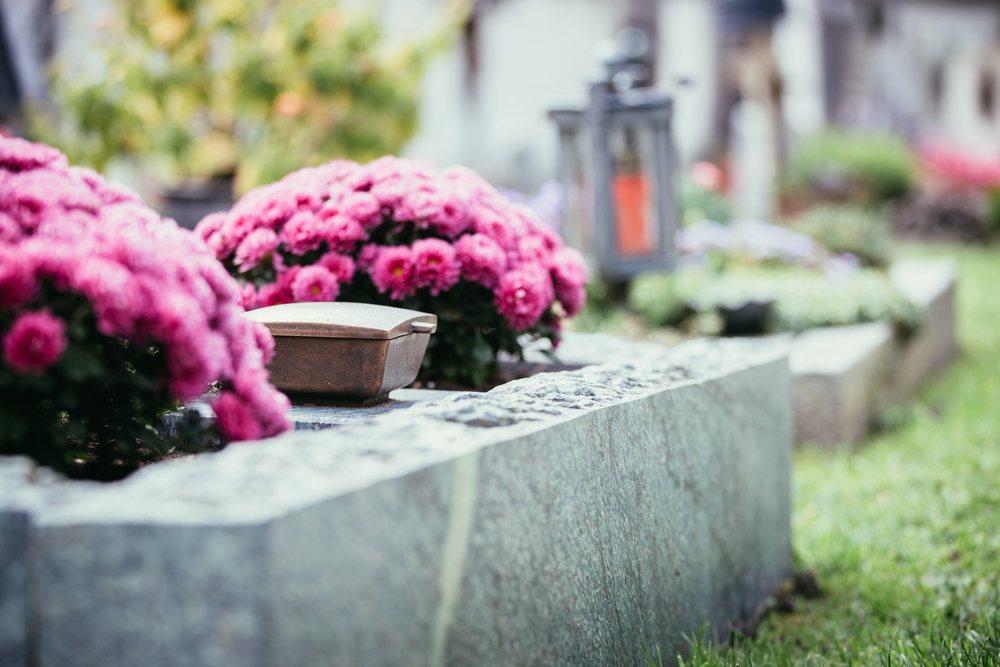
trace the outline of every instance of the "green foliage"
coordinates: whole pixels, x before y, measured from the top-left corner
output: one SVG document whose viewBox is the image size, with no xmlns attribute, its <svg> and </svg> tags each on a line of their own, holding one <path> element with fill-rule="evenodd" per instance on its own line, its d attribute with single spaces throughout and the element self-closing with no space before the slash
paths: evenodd
<svg viewBox="0 0 1000 667">
<path fill-rule="evenodd" d="M 816 327 L 889 320 L 905 331 L 919 326 L 919 313 L 915 306 L 894 288 L 883 273 L 872 270 L 862 270 L 840 278 L 831 278 L 820 272 L 796 267 L 736 267 L 719 274 L 700 269 L 685 269 L 673 274 L 651 274 L 638 277 L 632 284 L 631 304 L 650 326 L 677 325 L 676 313 L 681 312 L 677 304 L 685 304 L 698 313 L 714 313 L 720 305 L 735 304 L 749 300 L 775 300 L 771 325 L 773 331 L 801 331 Z"/>
<path fill-rule="evenodd" d="M 114 0 L 114 9 L 100 31 L 92 55 L 100 63 L 63 61 L 55 65 L 52 96 L 57 112 L 33 114 L 33 137 L 61 148 L 73 162 L 102 169 L 114 156 L 131 156 L 163 165 L 172 176 L 220 176 L 236 174 L 238 191 L 275 180 L 300 167 L 344 156 L 363 161 L 398 150 L 416 129 L 419 80 L 430 57 L 448 43 L 463 13 L 448 5 L 448 13 L 456 18 L 430 37 L 388 54 L 375 16 L 342 14 L 334 0 L 209 0 Z"/>
<path fill-rule="evenodd" d="M 836 253 L 846 252 L 854 254 L 868 266 L 885 268 L 890 263 L 892 236 L 888 221 L 879 213 L 857 207 L 835 206 L 818 206 L 810 209 L 795 221 L 795 229 L 812 237 L 829 250 Z"/>
<path fill-rule="evenodd" d="M 909 194 L 917 188 L 917 161 L 912 151 L 904 141 L 892 135 L 878 135 L 838 131 L 826 131 L 807 141 L 793 156 L 782 177 L 782 190 L 787 195 L 808 200 L 827 199 L 845 200 L 866 205 L 883 203 Z"/>
<path fill-rule="evenodd" d="M 636 312 L 651 326 L 678 326 L 683 320 L 694 312 L 688 300 L 688 295 L 682 296 L 678 291 L 678 280 L 670 274 L 642 276 L 633 282 L 629 295 L 629 305 Z"/>
<path fill-rule="evenodd" d="M 723 224 L 730 222 L 733 216 L 733 211 L 730 202 L 723 194 L 711 189 L 705 188 L 692 184 L 688 184 L 682 189 L 680 198 L 681 218 L 682 225 L 686 225 L 706 219 Z"/>
<path fill-rule="evenodd" d="M 522 349 L 516 332 L 512 331 L 493 303 L 493 294 L 491 290 L 471 281 L 460 281 L 453 289 L 432 297 L 427 290 L 421 290 L 415 295 L 400 301 L 392 300 L 387 293 L 379 293 L 367 275 L 357 275 L 351 283 L 344 286 L 338 301 L 371 303 L 438 314 L 438 327 L 436 333 L 431 336 L 423 360 L 419 377 L 422 381 L 442 379 L 468 387 L 477 387 L 497 375 L 496 353 L 501 350 L 519 356 Z M 537 335 L 556 337 L 557 331 L 543 320 L 535 327 Z"/>
<path fill-rule="evenodd" d="M 1000 233 L 1000 189 L 991 189 L 986 194 L 986 211 L 985 220 L 988 234 L 995 234 Z"/>
<path fill-rule="evenodd" d="M 772 614 L 758 629 L 758 639 L 729 648 L 698 640 L 684 664 L 693 667 L 733 665 L 844 667 L 867 665 L 997 667 L 1000 661 L 1000 535 L 995 528 L 1000 524 L 1000 415 L 995 406 L 1000 390 L 1000 331 L 996 314 L 1000 309 L 1000 263 L 997 249 L 947 249 L 959 260 L 958 325 L 964 356 L 940 379 L 897 412 L 894 429 L 883 433 L 853 452 L 803 449 L 796 453 L 793 483 L 793 540 L 799 561 L 816 570 L 827 596 L 813 600 L 799 600 L 794 614 Z"/>
<path fill-rule="evenodd" d="M 201 451 L 213 438 L 200 423 L 183 417 L 173 437 L 167 436 L 159 415 L 179 408 L 159 379 L 167 375 L 164 357 L 155 345 L 140 346 L 99 334 L 90 302 L 80 295 L 45 288 L 39 302 L 66 319 L 68 346 L 61 358 L 42 375 L 16 373 L 5 364 L 0 364 L 0 455 L 27 454 L 41 464 L 73 476 L 106 480 L 123 477 L 143 463 L 176 451 Z M 0 331 L 9 330 L 16 313 L 0 311 Z"/>
</svg>

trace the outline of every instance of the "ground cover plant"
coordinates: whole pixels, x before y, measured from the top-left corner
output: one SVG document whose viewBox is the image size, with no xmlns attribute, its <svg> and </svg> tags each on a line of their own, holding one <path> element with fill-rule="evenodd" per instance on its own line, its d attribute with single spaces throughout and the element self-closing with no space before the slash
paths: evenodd
<svg viewBox="0 0 1000 667">
<path fill-rule="evenodd" d="M 732 648 L 712 645 L 709 637 L 699 638 L 683 664 L 698 667 L 732 665 L 819 666 L 960 665 L 986 667 L 1000 665 L 1000 469 L 1000 321 L 996 315 L 1000 310 L 1000 251 L 996 247 L 922 250 L 956 256 L 959 268 L 958 317 L 963 357 L 918 397 L 888 413 L 883 431 L 852 452 L 803 449 L 795 453 L 793 539 L 799 568 L 813 568 L 825 594 L 814 600 L 798 599 L 794 613 L 772 614 L 758 627 L 755 641 L 737 640 Z"/>
<path fill-rule="evenodd" d="M 892 237 L 889 222 L 881 213 L 859 207 L 837 206 L 817 206 L 807 211 L 791 223 L 796 231 L 809 235 L 830 251 L 836 253 L 849 253 L 858 258 L 867 266 L 882 268 L 888 267 L 891 257 Z"/>
<path fill-rule="evenodd" d="M 159 444 L 160 415 L 214 387 L 213 405 L 220 433 L 227 440 L 245 440 L 274 435 L 287 429 L 288 399 L 268 384 L 265 365 L 275 346 L 266 328 L 243 317 L 238 286 L 198 237 L 153 213 L 134 193 L 108 182 L 92 170 L 68 166 L 65 156 L 51 147 L 18 139 L 0 139 L 0 454 L 27 454 L 38 462 L 64 472 L 104 478 L 122 476 L 155 455 Z"/>
<path fill-rule="evenodd" d="M 720 273 L 700 268 L 683 269 L 673 274 L 646 275 L 635 279 L 630 292 L 630 306 L 651 326 L 682 325 L 685 317 L 699 314 L 712 315 L 721 307 L 732 306 L 748 301 L 775 301 L 767 330 L 797 332 L 817 327 L 844 325 L 886 320 L 892 322 L 903 332 L 913 331 L 920 325 L 919 311 L 889 281 L 885 274 L 875 270 L 861 269 L 842 276 L 832 276 L 817 270 L 791 266 L 769 267 L 738 266 Z"/>
<path fill-rule="evenodd" d="M 291 302 L 340 300 L 403 307 L 438 315 L 438 331 L 429 341 L 420 376 L 422 380 L 442 379 L 475 387 L 496 375 L 498 353 L 502 350 L 519 356 L 523 337 L 546 337 L 558 344 L 561 317 L 578 313 L 585 301 L 586 268 L 578 252 L 565 247 L 559 235 L 544 225 L 528 207 L 511 203 L 470 169 L 454 168 L 439 171 L 425 163 L 387 156 L 363 165 L 340 159 L 318 167 L 302 169 L 273 184 L 250 191 L 230 211 L 207 216 L 195 229 L 243 286 L 243 303 L 247 309 Z"/>
</svg>

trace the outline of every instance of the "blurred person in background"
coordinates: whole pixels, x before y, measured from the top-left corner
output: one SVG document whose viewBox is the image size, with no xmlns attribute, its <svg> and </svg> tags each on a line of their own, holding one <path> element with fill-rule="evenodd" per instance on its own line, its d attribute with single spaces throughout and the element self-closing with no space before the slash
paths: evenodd
<svg viewBox="0 0 1000 667">
<path fill-rule="evenodd" d="M 783 83 L 772 47 L 772 36 L 774 25 L 785 13 L 785 0 L 719 0 L 718 9 L 720 69 L 713 126 L 713 146 L 710 154 L 714 162 L 724 160 L 730 148 L 731 118 L 734 109 L 742 100 L 752 100 L 766 110 L 770 119 L 775 154 L 780 162 L 786 151 L 782 110 Z"/>
</svg>

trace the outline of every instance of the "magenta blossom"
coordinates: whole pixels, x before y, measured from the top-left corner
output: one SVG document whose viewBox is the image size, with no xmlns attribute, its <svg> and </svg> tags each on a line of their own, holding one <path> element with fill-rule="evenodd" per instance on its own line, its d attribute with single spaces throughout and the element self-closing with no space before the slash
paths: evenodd
<svg viewBox="0 0 1000 667">
<path fill-rule="evenodd" d="M 258 228 L 248 234 L 236 249 L 234 264 L 241 267 L 241 271 L 246 271 L 252 268 L 276 249 L 279 242 L 278 236 L 273 230 L 266 228 Z"/>
<path fill-rule="evenodd" d="M 238 279 L 255 287 L 257 308 L 287 302 L 323 299 L 370 300 L 388 305 L 412 297 L 410 304 L 447 318 L 443 338 L 457 331 L 487 331 L 510 328 L 533 335 L 557 336 L 559 317 L 578 312 L 583 304 L 586 273 L 579 254 L 565 251 L 562 239 L 527 207 L 513 204 L 472 171 L 461 167 L 438 170 L 426 163 L 386 155 L 363 166 L 343 159 L 297 171 L 274 184 L 250 191 L 221 221 L 211 215 L 199 224 L 198 233 Z M 252 235 L 262 228 L 274 232 L 278 241 L 271 253 L 272 262 L 253 265 L 248 259 Z M 487 344 L 497 346 L 495 336 Z"/>
<path fill-rule="evenodd" d="M 414 285 L 418 288 L 429 287 L 431 295 L 436 296 L 443 291 L 447 291 L 457 283 L 461 274 L 461 266 L 457 259 L 457 254 L 453 245 L 441 239 L 428 238 L 416 241 L 412 244 L 414 272 Z"/>
<path fill-rule="evenodd" d="M 22 374 L 31 373 L 39 375 L 60 358 L 68 345 L 65 329 L 65 322 L 47 310 L 21 314 L 3 338 L 3 349 L 4 359 L 14 371 Z"/>
<path fill-rule="evenodd" d="M 529 264 L 508 273 L 502 277 L 495 293 L 495 304 L 513 330 L 526 330 L 535 324 L 552 301 L 554 294 L 552 283 L 547 271 L 535 264 Z"/>
<path fill-rule="evenodd" d="M 323 231 L 317 223 L 317 217 L 312 213 L 305 211 L 299 211 L 284 225 L 281 235 L 281 240 L 291 254 L 301 255 L 311 250 L 315 250 L 323 239 Z"/>
<path fill-rule="evenodd" d="M 264 433 L 250 406 L 235 393 L 226 391 L 221 393 L 218 399 L 213 402 L 211 406 L 216 415 L 220 429 L 233 441 L 247 441 L 259 439 Z"/>
<path fill-rule="evenodd" d="M 0 308 L 9 309 L 14 309 L 30 301 L 36 294 L 38 287 L 34 274 L 32 263 L 27 257 L 14 251 L 5 251 L 4 247 L 0 244 Z"/>
<path fill-rule="evenodd" d="M 551 274 L 554 284 L 556 297 L 562 305 L 568 316 L 575 316 L 583 307 L 586 297 L 585 287 L 587 280 L 586 266 L 582 256 L 575 249 L 562 248 L 553 255 L 551 263 Z"/>
<path fill-rule="evenodd" d="M 353 279 L 356 268 L 355 263 L 349 256 L 330 251 L 325 254 L 319 259 L 318 263 L 328 269 L 336 278 L 339 283 L 349 283 Z"/>
<path fill-rule="evenodd" d="M 361 270 L 370 273 L 375 263 L 379 256 L 380 248 L 377 244 L 369 244 L 362 247 L 358 255 L 356 267 Z"/>
<path fill-rule="evenodd" d="M 66 157 L 54 149 L 18 139 L 0 139 L 0 310 L 15 323 L 3 335 L 5 360 L 15 370 L 41 373 L 59 358 L 66 346 L 65 320 L 76 317 L 82 301 L 95 316 L 75 326 L 97 326 L 88 339 L 98 336 L 125 341 L 127 354 L 141 354 L 152 346 L 165 362 L 164 376 L 145 378 L 169 390 L 162 400 L 186 400 L 204 393 L 212 382 L 230 383 L 240 373 L 260 379 L 251 396 L 239 394 L 265 437 L 288 429 L 284 397 L 266 382 L 263 341 L 250 321 L 231 315 L 257 305 L 254 286 L 241 288 L 214 256 L 216 252 L 239 253 L 239 264 L 259 260 L 264 247 L 274 251 L 276 232 L 260 233 L 262 216 L 211 215 L 195 235 L 149 209 L 133 191 L 110 183 L 92 170 L 67 166 Z M 284 215 L 285 195 L 270 198 L 274 227 Z M 312 206 L 319 198 L 308 193 L 293 197 L 289 216 L 300 205 Z M 74 304 L 69 312 L 61 312 L 63 302 Z M 126 366 L 107 372 L 133 373 Z M 285 268 L 278 257 L 273 266 Z"/>
<path fill-rule="evenodd" d="M 322 302 L 335 300 L 340 290 L 336 277 L 326 268 L 320 265 L 312 265 L 304 268 L 298 272 L 291 285 L 292 294 L 296 302 Z"/>
<path fill-rule="evenodd" d="M 501 274 L 505 271 L 507 264 L 507 257 L 503 248 L 491 237 L 481 234 L 468 234 L 460 237 L 455 244 L 458 258 L 462 266 L 462 273 L 468 279 L 490 288 L 495 287 Z"/>
<path fill-rule="evenodd" d="M 392 299 L 399 300 L 413 294 L 415 289 L 414 274 L 414 261 L 412 248 L 404 246 L 395 246 L 382 248 L 371 269 L 371 280 L 381 294 L 389 290 Z"/>
</svg>

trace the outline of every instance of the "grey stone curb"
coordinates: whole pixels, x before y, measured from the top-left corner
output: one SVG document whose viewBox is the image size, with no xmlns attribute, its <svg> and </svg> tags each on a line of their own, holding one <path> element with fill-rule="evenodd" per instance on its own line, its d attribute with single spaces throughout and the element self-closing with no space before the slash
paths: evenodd
<svg viewBox="0 0 1000 667">
<path fill-rule="evenodd" d="M 148 467 L 123 482 L 105 485 L 62 481 L 40 473 L 21 458 L 0 459 L 0 594 L 0 662 L 6 666 L 101 666 L 453 665 L 639 665 L 642 642 L 675 656 L 705 617 L 722 636 L 730 620 L 746 616 L 790 571 L 791 383 L 784 346 L 775 341 L 699 341 L 667 351 L 654 360 L 542 375 L 504 385 L 486 394 L 460 394 L 323 431 L 305 431 Z"/>
</svg>

